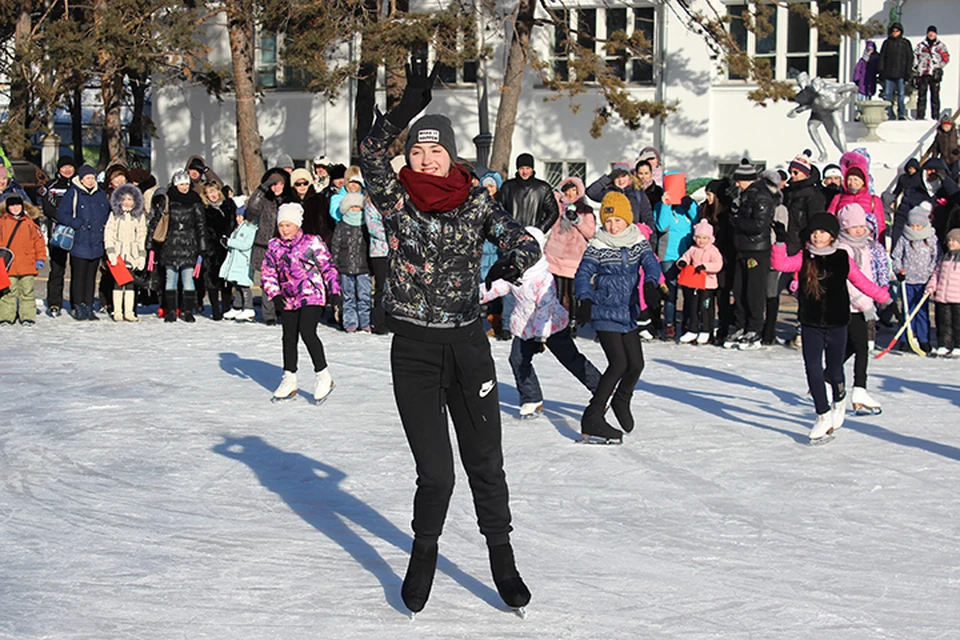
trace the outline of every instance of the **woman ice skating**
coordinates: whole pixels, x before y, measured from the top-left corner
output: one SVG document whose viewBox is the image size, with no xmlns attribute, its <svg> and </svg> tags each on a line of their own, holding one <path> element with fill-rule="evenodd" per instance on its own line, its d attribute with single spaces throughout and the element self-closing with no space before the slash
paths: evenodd
<svg viewBox="0 0 960 640">
<path fill-rule="evenodd" d="M 841 226 L 832 213 L 822 212 L 812 216 L 808 224 L 808 240 L 805 250 L 792 256 L 787 256 L 786 247 L 787 231 L 782 223 L 774 223 L 777 242 L 771 249 L 771 265 L 781 272 L 799 271 L 798 316 L 801 324 L 802 350 L 808 386 L 814 400 L 817 416 L 809 437 L 812 444 L 825 442 L 844 422 L 846 393 L 843 366 L 847 345 L 847 330 L 850 319 L 850 298 L 847 282 L 883 306 L 890 304 L 890 296 L 886 289 L 878 286 L 862 273 L 851 256 L 836 245 Z M 827 400 L 825 380 L 831 384 L 833 404 Z"/>
<path fill-rule="evenodd" d="M 481 533 L 486 537 L 494 583 L 507 606 L 522 609 L 530 599 L 530 593 L 517 571 L 510 542 L 511 522 L 501 443 L 500 409 L 495 367 L 479 315 L 479 271 L 484 239 L 490 239 L 504 255 L 489 270 L 487 280 L 515 280 L 540 258 L 538 243 L 494 201 L 483 186 L 472 187 L 469 173 L 457 161 L 456 138 L 448 117 L 428 114 L 409 127 L 405 150 L 408 166 L 393 174 L 388 147 L 429 102 L 436 68 L 430 77 L 408 73 L 408 83 L 400 103 L 386 116 L 380 116 L 360 147 L 361 164 L 371 198 L 383 215 L 390 251 L 384 304 L 393 336 L 391 358 L 394 392 L 403 427 L 416 462 L 417 480 L 413 519 L 414 543 L 401 594 L 405 604 L 414 613 L 423 609 L 429 597 L 438 557 L 438 545 L 454 483 L 453 460 L 447 422 L 448 412 L 457 434 L 460 455 L 472 490 Z"/>
<path fill-rule="evenodd" d="M 320 405 L 333 389 L 334 383 L 326 363 L 323 346 L 316 332 L 317 326 L 330 294 L 340 294 L 338 274 L 328 250 L 319 237 L 302 233 L 303 207 L 296 203 L 281 204 L 277 211 L 277 225 L 279 237 L 270 239 L 262 265 L 262 280 L 264 296 L 274 302 L 282 311 L 283 377 L 273 396 L 276 401 L 294 397 L 297 392 L 298 346 L 301 338 L 308 349 L 315 372 L 314 402 Z"/>
<path fill-rule="evenodd" d="M 523 419 L 538 417 L 543 408 L 543 394 L 531 360 L 545 348 L 550 350 L 561 364 L 581 382 L 592 394 L 596 390 L 601 374 L 587 358 L 580 353 L 573 339 L 567 312 L 558 299 L 554 276 L 550 273 L 547 258 L 542 256 L 537 263 L 525 272 L 519 285 L 500 280 L 481 287 L 481 302 L 485 303 L 492 299 L 512 292 L 516 302 L 510 318 L 510 326 L 513 342 L 509 360 L 521 401 L 519 417 Z M 543 246 L 547 243 L 543 232 L 537 227 L 530 226 L 525 229 Z"/>
<path fill-rule="evenodd" d="M 630 408 L 633 392 L 644 366 L 642 350 L 637 323 L 640 316 L 638 285 L 640 266 L 644 271 L 644 298 L 651 307 L 657 308 L 659 297 L 660 266 L 650 246 L 633 221 L 629 200 L 619 192 L 608 192 L 601 203 L 600 217 L 603 229 L 598 230 L 586 250 L 575 277 L 576 296 L 579 302 L 578 324 L 592 323 L 608 361 L 608 365 L 581 420 L 582 435 L 586 441 L 621 442 L 623 432 L 611 426 L 604 417 L 606 402 L 613 395 L 610 405 L 623 431 L 631 432 L 635 425 Z"/>
</svg>

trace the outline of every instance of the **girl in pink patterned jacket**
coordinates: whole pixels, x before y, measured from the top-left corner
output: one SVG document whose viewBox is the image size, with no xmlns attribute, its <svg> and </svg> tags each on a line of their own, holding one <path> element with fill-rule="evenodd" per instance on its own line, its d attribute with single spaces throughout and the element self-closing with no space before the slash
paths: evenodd
<svg viewBox="0 0 960 640">
<path fill-rule="evenodd" d="M 282 308 L 283 377 L 279 386 L 273 395 L 274 400 L 292 398 L 297 392 L 298 341 L 301 337 L 308 350 L 316 373 L 314 400 L 318 404 L 324 400 L 335 385 L 327 367 L 322 344 L 316 331 L 324 306 L 340 295 L 339 276 L 326 245 L 318 236 L 304 234 L 302 230 L 303 207 L 296 203 L 280 205 L 277 215 L 278 237 L 269 241 L 261 272 L 263 295 L 274 302 L 278 309 Z"/>
<path fill-rule="evenodd" d="M 536 417 L 542 410 L 543 398 L 538 379 L 532 365 L 533 356 L 548 348 L 566 369 L 572 373 L 591 393 L 595 391 L 601 374 L 591 362 L 578 351 L 568 325 L 568 314 L 558 299 L 555 282 L 546 257 L 542 257 L 523 274 L 520 286 L 501 280 L 494 281 L 489 288 L 481 284 L 481 304 L 512 292 L 515 298 L 515 305 L 510 317 L 510 331 L 514 337 L 509 361 L 513 371 L 521 402 L 520 419 Z M 542 230 L 532 226 L 525 228 L 543 247 L 546 241 Z"/>
</svg>

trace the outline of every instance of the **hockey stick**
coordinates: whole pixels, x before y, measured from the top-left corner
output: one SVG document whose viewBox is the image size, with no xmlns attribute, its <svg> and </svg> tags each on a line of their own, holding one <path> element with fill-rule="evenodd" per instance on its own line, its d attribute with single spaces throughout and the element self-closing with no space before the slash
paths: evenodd
<svg viewBox="0 0 960 640">
<path fill-rule="evenodd" d="M 925 292 L 924 295 L 913 310 L 907 315 L 903 324 L 886 348 L 875 356 L 875 359 L 878 359 L 892 350 L 901 336 L 909 327 L 912 320 L 926 302 L 930 292 Z M 905 296 L 904 298 L 904 303 L 906 304 Z"/>
<path fill-rule="evenodd" d="M 910 348 L 918 355 L 925 356 L 925 352 L 921 349 L 913 331 L 911 323 L 907 322 L 906 324 L 907 328 L 907 341 Z M 906 285 L 905 281 L 901 281 L 901 291 L 902 299 L 906 302 L 907 298 L 906 293 Z M 917 305 L 918 310 L 923 303 Z"/>
</svg>

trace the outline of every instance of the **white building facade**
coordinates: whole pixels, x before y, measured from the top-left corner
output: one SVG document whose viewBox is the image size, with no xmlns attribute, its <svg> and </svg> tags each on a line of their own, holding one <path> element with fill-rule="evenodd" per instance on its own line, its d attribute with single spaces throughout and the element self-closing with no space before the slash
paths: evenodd
<svg viewBox="0 0 960 640">
<path fill-rule="evenodd" d="M 534 71 L 527 70 L 513 138 L 512 157 L 527 151 L 536 157 L 538 174 L 553 183 L 571 172 L 593 178 L 617 160 L 635 160 L 641 148 L 651 145 L 661 149 L 665 168 L 685 171 L 688 176 L 715 176 L 744 157 L 771 167 L 785 166 L 792 157 L 813 146 L 806 129 L 806 114 L 791 120 L 785 116 L 796 104 L 788 101 L 759 106 L 746 96 L 755 87 L 719 68 L 703 38 L 687 29 L 685 16 L 674 1 L 609 1 L 557 3 L 574 29 L 589 30 L 602 39 L 608 31 L 642 29 L 655 46 L 654 65 L 631 59 L 621 71 L 635 97 L 677 103 L 677 111 L 663 120 L 647 120 L 639 131 L 630 131 L 614 119 L 598 140 L 588 134 L 594 110 L 602 99 L 589 93 L 575 99 L 581 108 L 574 114 L 567 98 L 545 103 L 552 92 L 542 86 Z M 295 88 L 295 77 L 282 67 L 282 48 L 273 34 L 258 34 L 257 64 L 263 93 L 257 107 L 265 159 L 287 152 L 300 166 L 318 154 L 348 165 L 353 131 L 353 87 L 347 85 L 334 103 Z M 200 154 L 227 181 L 237 185 L 235 112 L 232 96 L 219 103 L 199 87 L 183 85 L 155 89 L 152 114 L 157 132 L 152 145 L 152 167 L 159 180 L 165 180 L 193 154 Z M 732 15 L 731 32 L 752 55 L 769 58 L 777 79 L 789 80 L 800 71 L 847 83 L 863 50 L 863 41 L 845 38 L 837 47 L 827 44 L 805 21 L 782 5 L 774 10 L 774 32 L 761 39 L 737 27 L 736 19 L 749 0 L 714 1 L 712 5 Z M 480 133 L 475 68 L 459 69 L 434 90 L 428 113 L 446 113 L 454 122 L 461 157 L 475 158 L 473 137 Z M 848 147 L 869 146 L 876 162 L 875 173 L 880 187 L 929 134 L 935 123 L 883 123 L 879 132 L 890 144 L 862 145 L 856 141 L 865 131 L 848 113 Z M 940 37 L 954 56 L 960 56 L 960 28 L 956 0 L 910 0 L 903 8 L 904 35 L 915 46 L 925 35 L 928 24 L 938 25 Z M 834 10 L 851 19 L 887 21 L 895 0 L 836 0 L 811 3 L 811 11 Z M 486 65 L 491 127 L 495 123 L 498 89 L 506 62 L 506 34 L 501 30 L 484 33 L 494 53 Z M 960 58 L 948 64 L 941 88 L 941 107 L 955 109 L 960 101 Z M 223 16 L 209 26 L 213 62 L 229 65 L 229 48 Z M 564 73 L 565 60 L 553 55 L 554 34 L 545 28 L 536 29 L 535 44 L 542 58 L 550 58 L 554 72 Z M 691 0 L 692 9 L 710 10 L 703 0 Z M 386 98 L 381 88 L 377 99 L 382 109 Z M 832 162 L 841 154 L 830 146 Z M 874 38 L 880 48 L 884 35 Z"/>
</svg>

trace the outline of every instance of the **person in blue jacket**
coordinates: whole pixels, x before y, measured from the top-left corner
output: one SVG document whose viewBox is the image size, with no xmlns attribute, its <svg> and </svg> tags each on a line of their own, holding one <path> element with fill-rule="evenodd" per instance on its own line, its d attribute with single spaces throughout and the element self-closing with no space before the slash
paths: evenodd
<svg viewBox="0 0 960 640">
<path fill-rule="evenodd" d="M 581 420 L 581 431 L 585 440 L 599 439 L 608 442 L 621 442 L 623 432 L 611 426 L 604 417 L 607 400 L 613 396 L 610 405 L 623 431 L 631 432 L 635 425 L 630 408 L 633 392 L 644 366 L 638 323 L 640 317 L 639 294 L 639 268 L 644 268 L 644 299 L 655 310 L 659 303 L 660 266 L 650 246 L 633 220 L 632 208 L 628 199 L 623 193 L 612 191 L 606 194 L 601 202 L 600 219 L 603 225 L 588 245 L 574 279 L 576 295 L 579 305 L 577 312 L 578 325 L 592 324 L 609 363 Z"/>
<path fill-rule="evenodd" d="M 671 202 L 669 193 L 664 193 L 661 200 L 654 208 L 654 216 L 656 220 L 656 230 L 658 234 L 657 253 L 668 290 L 663 306 L 664 314 L 664 340 L 673 340 L 682 333 L 677 326 L 676 309 L 678 287 L 677 282 L 679 272 L 674 263 L 693 245 L 693 223 L 697 220 L 699 213 L 698 205 L 688 196 L 684 196 L 679 203 Z M 688 310 L 684 309 L 684 325 L 688 317 Z"/>
<path fill-rule="evenodd" d="M 97 272 L 104 253 L 104 229 L 110 214 L 110 203 L 104 192 L 98 187 L 95 169 L 85 164 L 77 172 L 72 185 L 61 200 L 57 214 L 58 222 L 75 230 L 74 245 L 70 252 L 71 282 L 71 304 L 73 317 L 78 320 L 99 320 L 93 310 L 93 304 Z"/>
</svg>

